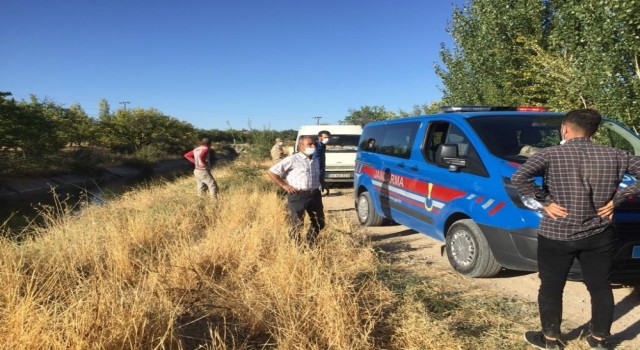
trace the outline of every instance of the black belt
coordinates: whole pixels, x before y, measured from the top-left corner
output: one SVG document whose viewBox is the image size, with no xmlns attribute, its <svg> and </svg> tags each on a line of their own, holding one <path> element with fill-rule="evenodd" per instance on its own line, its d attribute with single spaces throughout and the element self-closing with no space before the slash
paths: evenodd
<svg viewBox="0 0 640 350">
<path fill-rule="evenodd" d="M 315 192 L 315 191 L 319 191 L 319 189 L 313 189 L 309 190 L 298 190 L 298 192 L 294 194 L 311 194 Z"/>
</svg>

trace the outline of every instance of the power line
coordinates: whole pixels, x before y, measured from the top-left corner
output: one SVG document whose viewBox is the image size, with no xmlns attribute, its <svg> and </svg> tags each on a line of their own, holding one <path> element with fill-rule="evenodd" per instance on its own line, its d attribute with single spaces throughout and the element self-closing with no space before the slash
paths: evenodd
<svg viewBox="0 0 640 350">
<path fill-rule="evenodd" d="M 314 117 L 312 117 L 312 119 L 316 119 L 316 124 L 319 125 L 319 122 L 322 117 L 318 116 Z"/>
<path fill-rule="evenodd" d="M 118 103 L 123 105 L 123 108 L 126 112 L 127 107 L 128 106 L 126 105 L 131 103 L 128 101 L 122 101 Z"/>
</svg>

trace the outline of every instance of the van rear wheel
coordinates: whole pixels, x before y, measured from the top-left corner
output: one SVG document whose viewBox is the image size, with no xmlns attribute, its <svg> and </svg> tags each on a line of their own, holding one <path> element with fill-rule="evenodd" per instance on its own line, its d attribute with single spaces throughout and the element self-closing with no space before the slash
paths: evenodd
<svg viewBox="0 0 640 350">
<path fill-rule="evenodd" d="M 481 230 L 473 220 L 469 219 L 464 219 L 456 222 L 451 226 L 447 232 L 446 241 L 446 250 L 448 259 L 452 267 L 459 273 L 468 277 L 491 277 L 496 275 L 502 268 L 496 260 Z"/>
<path fill-rule="evenodd" d="M 384 221 L 384 217 L 377 214 L 369 192 L 365 191 L 360 194 L 357 201 L 356 206 L 357 216 L 360 223 L 365 226 L 380 226 Z"/>
</svg>

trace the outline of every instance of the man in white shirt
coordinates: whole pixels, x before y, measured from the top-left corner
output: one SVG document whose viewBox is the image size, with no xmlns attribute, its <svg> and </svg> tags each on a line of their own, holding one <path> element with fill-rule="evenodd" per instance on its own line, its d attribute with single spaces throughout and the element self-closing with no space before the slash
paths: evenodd
<svg viewBox="0 0 640 350">
<path fill-rule="evenodd" d="M 298 147 L 298 152 L 285 158 L 270 168 L 267 173 L 271 180 L 277 185 L 284 189 L 288 194 L 287 199 L 291 226 L 289 234 L 297 243 L 301 242 L 300 232 L 303 226 L 305 212 L 310 216 L 310 227 L 307 233 L 307 241 L 310 247 L 314 244 L 319 232 L 326 225 L 320 188 L 320 173 L 319 160 L 313 157 L 315 150 L 314 141 L 309 137 L 305 137 L 300 140 Z"/>
</svg>

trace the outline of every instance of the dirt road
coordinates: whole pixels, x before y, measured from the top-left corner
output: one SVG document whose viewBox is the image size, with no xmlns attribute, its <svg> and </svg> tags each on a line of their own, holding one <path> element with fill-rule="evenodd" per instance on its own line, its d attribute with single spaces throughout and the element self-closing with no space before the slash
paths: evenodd
<svg viewBox="0 0 640 350">
<path fill-rule="evenodd" d="M 371 237 L 373 244 L 394 255 L 394 258 L 428 263 L 439 269 L 451 269 L 446 257 L 441 255 L 443 243 L 401 225 L 363 228 Z M 640 349 L 640 287 L 616 286 L 614 290 L 614 296 L 616 305 L 612 332 L 613 336 L 612 343 L 617 344 L 616 349 Z M 503 270 L 497 277 L 484 279 L 465 279 L 472 286 L 497 291 L 506 295 L 536 303 L 539 280 L 536 273 L 527 273 Z M 589 295 L 583 283 L 579 282 L 568 282 L 564 293 L 563 332 L 574 330 L 589 321 L 591 311 Z M 323 198 L 325 209 L 329 215 L 343 215 L 357 222 L 352 194 L 353 190 L 349 188 L 337 188 L 332 190 L 331 194 Z"/>
</svg>

